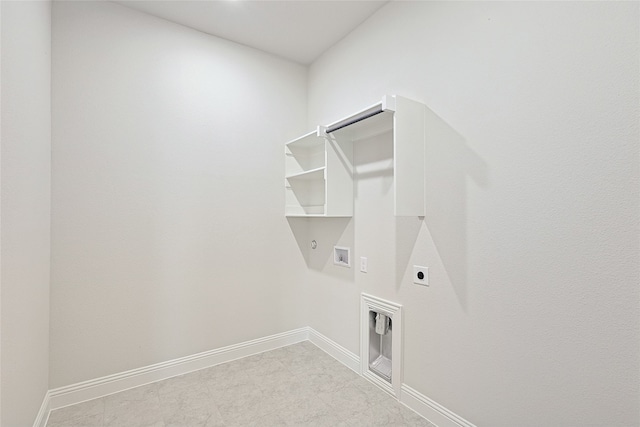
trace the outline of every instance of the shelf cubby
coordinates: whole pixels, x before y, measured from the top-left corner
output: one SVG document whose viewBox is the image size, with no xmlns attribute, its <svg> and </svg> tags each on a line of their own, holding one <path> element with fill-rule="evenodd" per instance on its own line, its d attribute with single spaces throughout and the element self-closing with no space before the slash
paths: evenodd
<svg viewBox="0 0 640 427">
<path fill-rule="evenodd" d="M 285 215 L 289 217 L 348 217 L 353 215 L 353 209 L 352 149 L 350 144 L 339 144 L 331 141 L 326 136 L 321 135 L 321 128 L 289 142 L 285 145 L 285 181 L 286 198 Z"/>
</svg>

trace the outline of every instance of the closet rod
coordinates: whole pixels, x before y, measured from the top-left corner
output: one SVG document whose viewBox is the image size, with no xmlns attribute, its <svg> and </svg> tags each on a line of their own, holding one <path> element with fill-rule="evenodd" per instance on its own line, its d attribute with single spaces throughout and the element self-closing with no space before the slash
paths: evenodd
<svg viewBox="0 0 640 427">
<path fill-rule="evenodd" d="M 328 126 L 325 131 L 327 134 L 338 130 L 381 113 L 384 111 L 382 103 L 379 103 L 359 113 Z"/>
</svg>

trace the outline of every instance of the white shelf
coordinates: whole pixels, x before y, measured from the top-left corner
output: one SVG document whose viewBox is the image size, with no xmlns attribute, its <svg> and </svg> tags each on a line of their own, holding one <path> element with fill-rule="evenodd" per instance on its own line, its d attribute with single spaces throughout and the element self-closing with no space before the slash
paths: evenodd
<svg viewBox="0 0 640 427">
<path fill-rule="evenodd" d="M 286 175 L 291 176 L 319 169 L 326 166 L 326 158 L 324 142 L 323 138 L 319 137 L 316 132 L 311 132 L 295 140 L 291 141 L 285 145 Z"/>
<path fill-rule="evenodd" d="M 319 167 L 317 168 L 301 172 L 286 176 L 287 180 L 295 180 L 293 179 L 302 180 L 317 180 L 325 178 L 325 173 L 326 167 Z"/>
<path fill-rule="evenodd" d="M 292 205 L 286 207 L 286 216 L 293 217 L 324 217 L 324 205 L 304 205 L 306 206 L 298 205 Z"/>
<path fill-rule="evenodd" d="M 285 144 L 285 189 L 286 195 L 285 216 L 290 217 L 348 217 L 353 215 L 352 151 L 351 144 L 340 144 L 329 140 L 325 135 L 320 135 L 320 129 L 310 132 Z"/>
<path fill-rule="evenodd" d="M 286 143 L 286 146 L 291 147 L 299 146 L 300 147 L 311 147 L 320 144 L 317 138 L 318 134 L 317 129 L 308 133 Z"/>
</svg>

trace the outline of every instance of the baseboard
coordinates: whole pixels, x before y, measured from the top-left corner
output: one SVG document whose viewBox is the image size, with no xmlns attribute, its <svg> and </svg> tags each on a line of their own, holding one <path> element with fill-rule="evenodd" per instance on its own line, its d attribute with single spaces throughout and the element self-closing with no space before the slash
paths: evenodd
<svg viewBox="0 0 640 427">
<path fill-rule="evenodd" d="M 401 390 L 400 402 L 404 404 L 434 424 L 439 427 L 477 427 L 468 421 L 434 401 L 423 395 L 414 389 L 403 383 Z"/>
<path fill-rule="evenodd" d="M 438 427 L 476 427 L 475 425 L 437 403 L 405 384 L 402 383 L 399 396 L 394 396 L 402 403 Z M 357 373 L 361 375 L 360 368 L 360 357 L 351 352 L 313 329 L 309 327 L 308 334 L 309 340 L 337 360 Z M 380 387 L 392 395 L 394 394 Z M 367 379 L 371 379 L 364 376 Z"/>
<path fill-rule="evenodd" d="M 308 328 L 308 339 L 314 344 L 340 362 L 360 375 L 360 358 L 356 355 L 318 332 L 311 328 Z"/>
<path fill-rule="evenodd" d="M 49 409 L 53 410 L 129 389 L 157 381 L 184 374 L 244 357 L 304 341 L 308 339 L 309 330 L 307 327 L 237 344 L 185 357 L 95 379 L 55 389 L 49 391 Z"/>
<path fill-rule="evenodd" d="M 33 427 L 46 427 L 50 411 L 122 391 L 157 381 L 184 374 L 259 353 L 308 340 L 353 371 L 360 374 L 360 357 L 311 328 L 306 327 L 209 351 L 83 382 L 51 390 L 46 393 L 42 405 L 34 423 Z M 475 425 L 442 406 L 405 384 L 402 384 L 399 401 L 439 427 L 475 427 Z"/>
<path fill-rule="evenodd" d="M 33 426 L 36 427 L 46 427 L 50 411 L 50 391 L 46 391 L 43 401 L 35 420 Z"/>
</svg>

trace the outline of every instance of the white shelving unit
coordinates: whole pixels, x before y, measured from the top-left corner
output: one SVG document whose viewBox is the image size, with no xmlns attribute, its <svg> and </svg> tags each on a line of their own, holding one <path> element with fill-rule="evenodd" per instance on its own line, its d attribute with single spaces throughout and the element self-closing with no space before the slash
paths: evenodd
<svg viewBox="0 0 640 427">
<path fill-rule="evenodd" d="M 353 143 L 387 132 L 392 131 L 394 159 L 394 215 L 399 216 L 424 216 L 424 167 L 426 107 L 421 103 L 401 97 L 386 95 L 380 102 L 326 126 L 320 126 L 316 130 L 286 144 L 286 216 L 318 217 L 353 216 Z"/>
<path fill-rule="evenodd" d="M 285 147 L 285 178 L 286 200 L 285 215 L 289 217 L 348 217 L 353 215 L 353 186 L 352 147 L 350 143 L 338 143 L 321 134 L 323 130 L 319 129 L 287 143 Z"/>
</svg>

